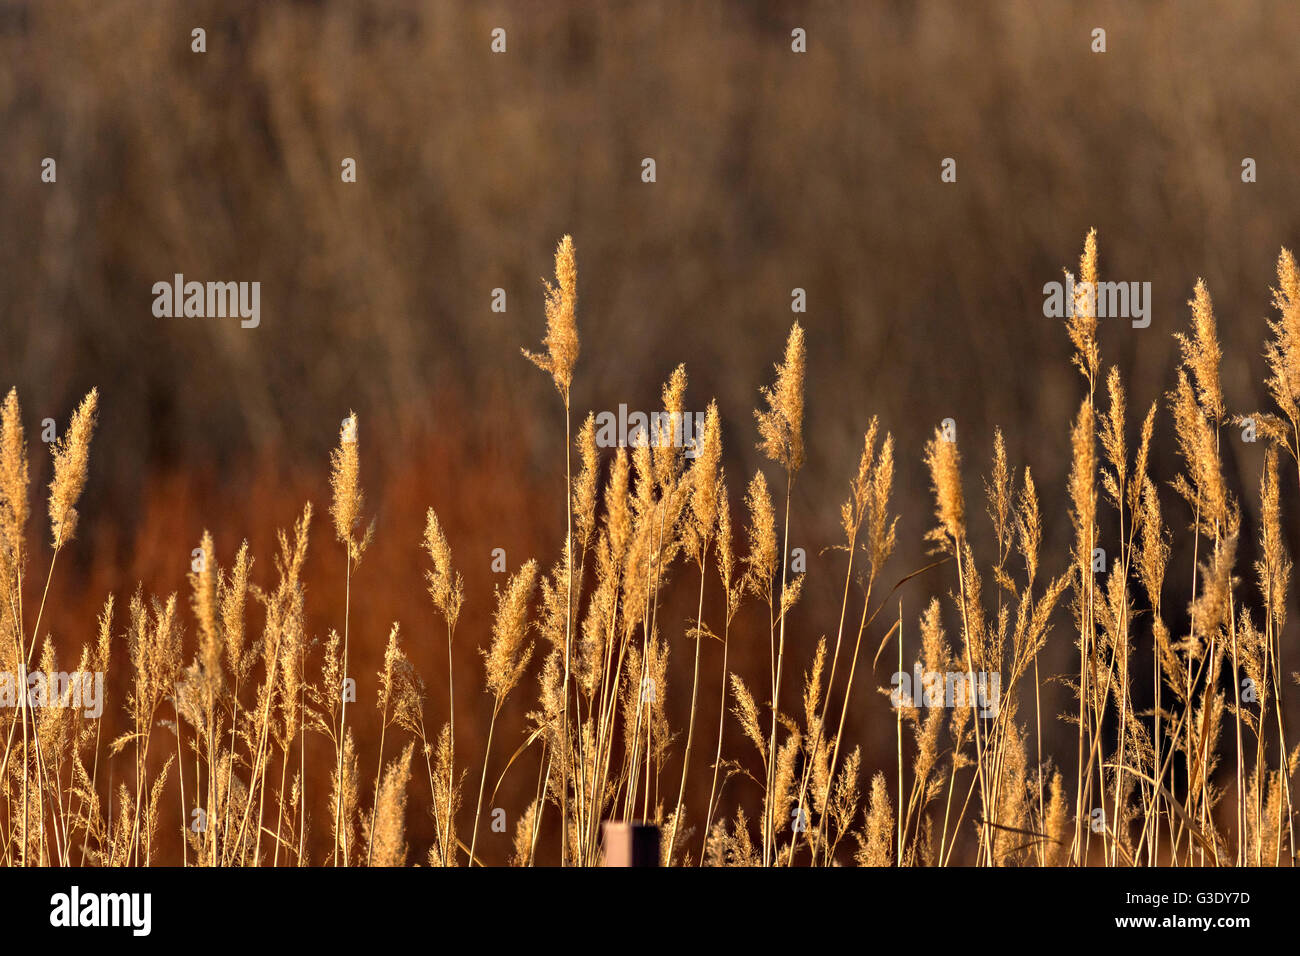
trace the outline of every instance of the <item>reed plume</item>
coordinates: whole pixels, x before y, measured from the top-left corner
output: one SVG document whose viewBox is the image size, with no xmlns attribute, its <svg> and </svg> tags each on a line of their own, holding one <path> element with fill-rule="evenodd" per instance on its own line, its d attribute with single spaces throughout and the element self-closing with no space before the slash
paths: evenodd
<svg viewBox="0 0 1300 956">
<path fill-rule="evenodd" d="M 544 280 L 547 333 L 543 341 L 547 351 L 543 354 L 522 350 L 523 354 L 539 368 L 551 374 L 556 387 L 567 404 L 574 369 L 579 353 L 579 342 L 576 325 L 577 273 L 574 243 L 571 236 L 566 235 L 560 240 L 555 253 L 555 283 Z"/>
<path fill-rule="evenodd" d="M 305 585 L 310 506 L 278 539 L 268 583 L 245 540 L 227 568 L 217 560 L 227 529 L 203 530 L 188 577 L 190 615 L 171 592 L 108 596 L 78 653 L 41 625 L 56 556 L 76 538 L 98 396 L 87 394 L 54 450 L 49 502 L 52 553 L 38 612 L 25 609 L 29 468 L 18 393 L 0 402 L 0 670 L 40 679 L 48 689 L 0 711 L 3 862 L 24 865 L 406 865 L 486 865 L 494 855 L 520 866 L 599 861 L 603 822 L 621 816 L 661 827 L 661 865 L 1109 865 L 1284 865 L 1295 862 L 1293 780 L 1300 758 L 1284 719 L 1295 689 L 1287 670 L 1290 582 L 1287 468 L 1300 461 L 1300 271 L 1282 250 L 1265 353 L 1272 413 L 1232 414 L 1212 302 L 1204 281 L 1196 281 L 1169 393 L 1138 416 L 1119 366 L 1102 368 L 1097 319 L 1097 235 L 1088 232 L 1066 333 L 1087 386 L 1060 446 L 1070 457 L 1066 486 L 1042 498 L 1032 470 L 1012 460 L 1013 437 L 995 428 L 980 509 L 966 507 L 962 455 L 950 429 L 937 429 L 921 451 L 934 495 L 933 563 L 904 575 L 882 596 L 883 576 L 898 544 L 899 516 L 892 512 L 895 439 L 871 417 L 840 505 L 838 538 L 821 552 L 845 555 L 839 621 L 805 626 L 792 615 L 806 584 L 790 562 L 792 484 L 808 461 L 803 430 L 807 343 L 796 323 L 755 416 L 759 452 L 786 472 L 783 526 L 762 469 L 744 486 L 744 541 L 735 538 L 718 402 L 709 402 L 703 429 L 683 448 L 687 370 L 675 366 L 660 394 L 663 409 L 631 443 L 603 459 L 593 413 L 569 434 L 577 335 L 574 245 L 564 237 L 546 293 L 545 353 L 524 353 L 551 376 L 566 408 L 566 531 L 546 567 L 530 558 L 498 590 L 480 681 L 492 700 L 470 845 L 456 831 L 468 768 L 456 757 L 455 630 L 476 620 L 442 520 L 426 510 L 420 575 L 447 639 L 447 715 L 426 727 L 425 640 L 406 643 L 394 622 L 373 683 L 377 734 L 368 739 L 348 705 L 357 701 L 349 660 L 351 579 L 370 541 L 354 413 L 344 421 L 330 460 L 331 525 L 346 557 L 343 623 L 313 640 Z M 866 634 L 887 605 L 895 621 L 871 642 L 870 683 L 881 660 L 898 662 L 889 688 L 897 774 L 870 766 L 872 726 L 848 719 Z M 69 706 L 58 668 L 106 672 L 112 664 L 129 678 L 121 729 Z M 1256 510 L 1238 497 L 1241 461 L 1221 439 L 1231 423 L 1266 437 Z M 1045 687 L 1057 680 L 1073 695 L 1061 720 L 1077 725 L 1076 788 L 1053 748 Z M 696 589 L 697 618 L 680 626 L 695 650 L 689 707 L 671 698 L 681 590 Z M 522 734 L 494 764 L 495 728 L 512 693 L 537 679 Z M 432 836 L 408 822 L 411 771 L 418 750 L 426 769 Z M 1040 675 L 1039 656 L 1059 644 L 1058 623 L 1079 652 L 1078 676 Z M 515 815 L 512 834 L 478 855 L 480 816 L 500 803 Z M 750 674 L 731 645 L 751 647 L 766 605 L 769 629 L 768 673 Z M 693 730 L 716 700 L 718 725 L 712 762 L 701 769 Z M 700 692 L 705 640 L 721 644 L 718 695 Z M 308 729 L 334 747 L 331 773 L 313 767 Z M 957 570 L 949 604 L 926 573 L 951 561 Z M 917 637 L 904 636 L 904 603 L 922 591 Z M 980 700 L 975 675 L 999 678 L 1000 698 Z M 1165 484 L 1186 502 L 1185 518 L 1166 517 Z M 1165 423 L 1180 474 L 1161 473 Z M 921 682 L 904 690 L 905 652 L 913 652 Z M 794 666 L 803 694 L 791 708 L 785 671 Z M 313 838 L 312 815 L 328 800 L 334 812 Z M 1068 541 L 1053 533 L 1052 512 L 1069 514 Z M 855 636 L 848 604 L 862 601 Z M 739 750 L 724 753 L 729 721 Z"/>
<path fill-rule="evenodd" d="M 498 592 L 490 646 L 481 652 L 485 662 L 487 690 L 494 698 L 470 850 L 471 866 L 476 860 L 474 854 L 492 739 L 496 719 L 507 696 L 520 680 L 531 656 L 532 646 L 526 643 L 528 607 L 536 584 L 536 562 L 529 559 L 509 581 L 504 591 Z"/>
<path fill-rule="evenodd" d="M 794 478 L 804 461 L 803 424 L 804 385 L 806 358 L 805 338 L 802 328 L 797 321 L 792 327 L 787 340 L 783 361 L 775 366 L 776 378 L 773 387 L 763 387 L 760 392 L 768 407 L 754 412 L 761 440 L 757 447 L 770 459 L 780 464 L 786 472 L 786 497 L 782 552 L 782 568 L 776 648 L 773 661 L 772 714 L 769 750 L 776 755 L 780 692 L 784 663 L 786 612 L 793 604 L 798 592 L 789 590 L 787 579 L 787 565 L 789 541 L 789 505 Z M 774 795 L 777 760 L 769 762 L 767 787 L 768 803 L 764 824 L 764 863 L 769 866 L 776 858 L 776 821 L 773 816 L 775 806 Z"/>
<path fill-rule="evenodd" d="M 577 271 L 574 244 L 570 235 L 564 235 L 555 251 L 555 284 L 544 279 L 547 334 L 544 340 L 545 355 L 522 350 L 523 354 L 539 368 L 550 373 L 564 404 L 565 415 L 566 485 L 565 491 L 566 521 L 565 555 L 568 562 L 563 675 L 561 688 L 562 698 L 562 819 L 568 821 L 569 705 L 569 689 L 572 653 L 574 581 L 572 564 L 574 528 L 570 414 L 570 388 L 580 346 L 576 323 Z M 567 849 L 567 840 L 562 840 L 562 852 Z"/>
<path fill-rule="evenodd" d="M 339 444 L 331 454 L 330 484 L 332 496 L 331 513 L 337 538 L 347 549 L 345 580 L 345 606 L 341 669 L 337 691 L 341 700 L 339 730 L 336 738 L 335 837 L 345 839 L 350 831 L 343 820 L 343 800 L 345 789 L 336 782 L 344 777 L 347 700 L 346 685 L 349 679 L 349 661 L 351 576 L 366 550 L 373 533 L 373 522 L 364 534 L 359 533 L 364 497 L 360 484 L 359 423 L 355 412 L 351 412 L 340 428 Z M 335 865 L 348 860 L 348 847 L 336 845 L 334 853 Z"/>
<path fill-rule="evenodd" d="M 74 537 L 78 521 L 76 506 L 87 480 L 90 443 L 95 426 L 99 392 L 93 387 L 75 411 L 64 435 L 52 448 L 53 460 L 53 478 L 50 484 L 49 509 L 53 547 L 57 550 Z"/>
<path fill-rule="evenodd" d="M 390 763 L 376 792 L 374 810 L 368 830 L 368 860 L 371 867 L 404 867 L 409 850 L 405 838 L 405 822 L 407 791 L 410 779 L 413 744 L 408 743 L 401 754 Z"/>
</svg>

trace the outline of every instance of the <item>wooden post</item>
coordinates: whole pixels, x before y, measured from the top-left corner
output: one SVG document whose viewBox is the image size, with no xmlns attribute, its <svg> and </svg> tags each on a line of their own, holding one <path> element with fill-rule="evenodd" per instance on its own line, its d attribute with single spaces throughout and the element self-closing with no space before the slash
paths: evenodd
<svg viewBox="0 0 1300 956">
<path fill-rule="evenodd" d="M 631 822 L 607 821 L 602 824 L 604 848 L 603 865 L 607 867 L 658 867 L 660 860 L 660 828 L 654 824 Z"/>
</svg>

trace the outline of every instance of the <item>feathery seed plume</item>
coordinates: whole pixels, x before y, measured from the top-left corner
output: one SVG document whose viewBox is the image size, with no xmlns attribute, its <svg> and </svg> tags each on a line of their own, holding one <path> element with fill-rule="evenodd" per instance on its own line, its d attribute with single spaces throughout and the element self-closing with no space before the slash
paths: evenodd
<svg viewBox="0 0 1300 956">
<path fill-rule="evenodd" d="M 750 517 L 748 529 L 749 550 L 745 558 L 747 586 L 755 596 L 764 598 L 768 604 L 772 604 L 772 584 L 777 564 L 777 544 L 775 528 L 775 516 L 764 473 L 758 470 L 750 483 L 745 500 Z"/>
<path fill-rule="evenodd" d="M 528 606 L 535 587 L 537 568 L 536 561 L 529 559 L 509 581 L 504 591 L 499 591 L 497 608 L 494 619 L 490 649 L 482 652 L 485 660 L 487 689 L 495 696 L 498 707 L 521 677 L 531 655 L 531 645 L 525 646 L 527 627 Z"/>
<path fill-rule="evenodd" d="M 589 412 L 575 442 L 578 447 L 581 463 L 581 469 L 575 483 L 573 494 L 574 534 L 576 546 L 584 555 L 590 545 L 596 527 L 595 514 L 599 473 L 599 461 L 595 435 L 595 415 Z"/>
<path fill-rule="evenodd" d="M 1193 334 L 1191 338 L 1177 332 L 1174 337 L 1179 343 L 1184 363 L 1195 379 L 1199 403 L 1212 423 L 1217 425 L 1223 422 L 1225 415 L 1224 402 L 1220 382 L 1221 351 L 1219 346 L 1211 299 L 1203 279 L 1198 278 L 1194 290 L 1194 298 L 1188 302 L 1193 311 Z"/>
<path fill-rule="evenodd" d="M 1100 357 L 1097 339 L 1097 319 L 1096 308 L 1098 273 L 1096 228 L 1089 230 L 1085 240 L 1085 247 L 1080 259 L 1079 272 L 1079 282 L 1075 287 L 1075 292 L 1072 313 L 1067 319 L 1067 331 L 1076 351 L 1073 361 L 1092 387 L 1095 383 L 1100 363 Z"/>
<path fill-rule="evenodd" d="M 454 629 L 463 603 L 463 582 L 460 573 L 453 571 L 451 550 L 434 510 L 430 507 L 427 511 L 423 547 L 433 563 L 433 570 L 425 572 L 429 595 L 449 627 Z"/>
<path fill-rule="evenodd" d="M 804 448 L 802 431 L 806 353 L 804 332 L 797 320 L 790 330 L 783 362 L 775 366 L 777 379 L 773 387 L 759 389 L 768 406 L 768 411 L 754 410 L 762 441 L 757 446 L 770 459 L 780 463 L 791 476 L 802 466 L 804 459 Z"/>
<path fill-rule="evenodd" d="M 17 390 L 11 389 L 0 412 L 0 548 L 3 552 L 3 559 L 16 570 L 20 572 L 26 523 L 29 515 L 28 492 L 29 485 L 27 452 Z"/>
<path fill-rule="evenodd" d="M 75 536 L 78 514 L 75 507 L 83 490 L 87 476 L 90 442 L 95 427 L 98 393 L 97 388 L 92 388 L 75 412 L 62 439 L 52 447 L 54 479 L 50 483 L 49 511 L 53 546 L 57 549 Z"/>
<path fill-rule="evenodd" d="M 567 407 L 574 368 L 579 354 L 579 341 L 576 325 L 576 288 L 577 272 L 574 245 L 571 236 L 565 235 L 558 244 L 555 256 L 555 285 L 545 280 L 545 309 L 547 321 L 547 334 L 544 340 L 546 354 L 533 353 L 523 348 L 522 353 L 539 368 L 550 373 Z"/>
<path fill-rule="evenodd" d="M 960 456 L 956 442 L 947 440 L 940 429 L 936 428 L 934 435 L 926 445 L 925 460 L 929 469 L 936 502 L 936 515 L 939 525 L 927 534 L 927 539 L 939 542 L 941 550 L 958 547 L 965 535 L 965 509 L 960 473 Z"/>
<path fill-rule="evenodd" d="M 373 523 L 362 538 L 356 535 L 365 501 L 359 478 L 359 424 L 356 412 L 351 412 L 341 425 L 339 445 L 331 454 L 331 467 L 332 515 L 338 540 L 347 545 L 350 559 L 354 564 L 359 563 L 373 533 Z"/>
<path fill-rule="evenodd" d="M 374 831 L 369 834 L 370 862 L 371 867 L 402 867 L 405 863 L 408 851 L 405 836 L 405 821 L 407 794 L 411 773 L 411 761 L 414 744 L 408 742 L 400 756 L 391 761 L 383 776 L 382 782 L 376 795 Z"/>
</svg>

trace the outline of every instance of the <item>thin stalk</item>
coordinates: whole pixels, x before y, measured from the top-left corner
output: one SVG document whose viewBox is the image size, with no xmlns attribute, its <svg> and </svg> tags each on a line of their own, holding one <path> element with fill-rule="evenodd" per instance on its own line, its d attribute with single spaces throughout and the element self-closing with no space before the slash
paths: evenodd
<svg viewBox="0 0 1300 956">
<path fill-rule="evenodd" d="M 453 639 L 453 629 L 448 621 L 447 628 L 448 675 L 449 719 L 449 748 L 447 772 L 447 811 L 444 832 L 449 835 L 452 833 L 452 801 L 451 796 L 454 786 L 454 745 L 455 739 L 454 726 L 455 716 L 452 643 Z M 450 845 L 452 841 L 448 839 L 443 841 L 443 867 L 448 867 L 448 854 L 455 851 Z"/>
<path fill-rule="evenodd" d="M 779 697 L 784 661 L 785 626 L 786 611 L 784 597 L 786 593 L 789 558 L 789 514 L 793 476 L 787 470 L 787 479 L 782 556 L 782 575 L 780 597 L 781 610 L 779 624 L 779 633 L 772 698 L 772 714 L 767 781 L 767 795 L 765 810 L 764 866 L 773 865 L 775 853 L 775 825 L 776 801 L 773 792 L 775 785 L 776 743 L 779 708 Z"/>
<path fill-rule="evenodd" d="M 478 828 L 482 805 L 488 763 L 490 756 L 491 746 L 495 724 L 503 700 L 498 698 L 494 705 L 485 752 L 483 767 L 471 841 L 469 866 L 473 866 L 476 857 L 474 853 L 476 846 Z M 562 841 L 567 842 L 566 836 L 562 833 Z M 567 820 L 562 820 L 562 824 L 566 824 Z"/>
<path fill-rule="evenodd" d="M 695 639 L 694 671 L 690 715 L 688 723 L 688 731 L 683 758 L 683 765 L 678 797 L 668 844 L 671 860 L 671 853 L 679 827 L 689 765 L 698 699 L 700 660 L 700 649 L 703 639 L 701 631 L 702 623 L 702 610 L 705 576 L 705 564 L 708 553 L 708 542 L 706 538 L 703 548 L 700 564 L 700 583 L 697 612 L 697 623 Z"/>
<path fill-rule="evenodd" d="M 342 698 L 341 705 L 339 730 L 336 742 L 337 758 L 337 779 L 334 828 L 334 866 L 339 867 L 339 845 L 341 833 L 341 821 L 343 782 L 343 765 L 347 695 L 345 691 L 348 674 L 348 651 L 350 603 L 350 579 L 352 567 L 351 555 L 349 553 L 346 568 L 344 635 L 344 643 L 342 665 L 343 686 L 337 689 Z M 343 854 L 345 863 L 347 857 L 346 834 L 344 838 Z"/>
<path fill-rule="evenodd" d="M 728 662 L 730 617 L 728 616 L 724 625 L 722 675 L 719 699 L 720 705 L 717 740 L 713 770 L 713 775 L 708 806 L 708 812 L 704 829 L 705 850 L 707 847 L 708 835 L 716 808 L 715 799 L 717 792 L 718 779 L 721 760 L 721 752 L 726 713 L 727 679 L 728 675 L 727 666 Z M 701 866 L 704 859 L 704 850 L 701 852 Z"/>
<path fill-rule="evenodd" d="M 561 867 L 567 864 L 568 790 L 568 765 L 570 757 L 569 718 L 569 694 L 572 618 L 573 573 L 571 471 L 571 434 L 569 397 L 566 389 L 564 395 L 566 434 L 566 488 L 565 499 L 566 503 L 567 595 L 566 599 L 564 668 L 562 688 L 563 700 L 563 720 L 561 772 L 561 834 Z M 476 818 L 475 835 L 478 828 Z"/>
</svg>

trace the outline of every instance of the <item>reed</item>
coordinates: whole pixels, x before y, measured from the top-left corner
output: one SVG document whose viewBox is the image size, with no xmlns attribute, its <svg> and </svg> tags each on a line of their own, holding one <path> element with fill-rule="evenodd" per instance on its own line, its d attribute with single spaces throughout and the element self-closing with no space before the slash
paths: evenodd
<svg viewBox="0 0 1300 956">
<path fill-rule="evenodd" d="M 0 713 L 3 859 L 7 865 L 368 866 L 598 863 L 605 820 L 642 820 L 660 824 L 664 865 L 1295 865 L 1293 776 L 1300 763 L 1284 717 L 1296 694 L 1284 664 L 1294 565 L 1285 545 L 1288 506 L 1300 488 L 1300 269 L 1283 249 L 1264 354 L 1272 410 L 1235 413 L 1221 379 L 1222 354 L 1209 287 L 1195 281 L 1172 389 L 1137 421 L 1120 367 L 1103 364 L 1096 311 L 1083 296 L 1064 327 L 1085 386 L 1058 450 L 1069 456 L 1068 481 L 1058 494 L 1042 493 L 1029 466 L 1013 462 L 1002 430 L 994 433 L 980 516 L 955 435 L 940 427 L 922 450 L 935 500 L 931 564 L 891 572 L 900 516 L 894 512 L 895 437 L 871 417 L 839 514 L 844 565 L 822 597 L 840 608 L 826 623 L 797 608 L 810 581 L 790 568 L 793 489 L 815 439 L 805 435 L 804 380 L 811 374 L 804 329 L 795 323 L 755 416 L 758 449 L 784 479 L 754 473 L 743 489 L 743 528 L 735 527 L 722 442 L 726 422 L 714 400 L 690 455 L 671 436 L 688 403 L 685 366 L 667 376 L 657 426 L 611 454 L 601 451 L 593 414 L 571 429 L 577 345 L 575 245 L 565 236 L 544 290 L 545 352 L 524 354 L 551 377 L 565 411 L 565 528 L 549 570 L 530 557 L 497 590 L 481 683 L 489 698 L 482 754 L 464 755 L 455 678 L 467 592 L 442 521 L 431 507 L 413 541 L 447 661 L 447 694 L 432 701 L 414 661 L 426 631 L 391 625 L 367 707 L 356 707 L 351 659 L 363 635 L 351 622 L 355 572 L 374 534 L 362 488 L 357 415 L 344 419 L 328 471 L 332 532 L 345 551 L 341 624 L 318 642 L 308 632 L 304 579 L 312 506 L 278 536 L 268 578 L 238 530 L 214 526 L 198 538 L 185 601 L 137 588 L 121 605 L 109 594 L 74 662 L 80 671 L 105 671 L 123 646 L 130 678 L 124 732 L 106 741 L 103 719 L 21 694 Z M 22 409 L 13 390 L 0 406 L 0 671 L 55 674 L 55 642 L 41 629 L 58 556 L 75 545 L 99 394 L 87 394 L 52 450 L 47 560 L 35 584 L 29 578 L 30 475 Z M 1065 676 L 1075 746 L 1054 754 L 1039 657 L 1053 644 L 1077 656 L 1077 672 Z M 1250 426 L 1266 441 L 1257 488 L 1235 488 L 1221 441 L 1229 428 Z M 408 804 L 422 754 L 434 837 L 413 847 Z M 532 678 L 537 690 L 520 739 L 504 743 L 502 714 Z M 896 709 L 889 726 L 865 720 L 860 684 L 874 680 Z M 468 847 L 456 833 L 463 790 L 474 759 L 480 774 Z M 733 644 L 761 648 L 764 608 L 769 637 L 766 674 L 741 674 Z M 883 661 L 908 674 L 909 653 L 922 673 L 950 676 L 915 686 L 881 686 Z M 1052 508 L 1070 515 L 1072 540 L 1046 547 L 1042 519 Z M 659 611 L 674 587 L 695 599 L 696 617 L 677 624 Z M 513 807 L 509 836 L 484 843 L 484 809 Z M 1090 230 L 1078 266 L 1080 282 L 1097 282 L 1100 246 Z M 1164 428 L 1178 453 L 1177 474 L 1159 474 L 1154 447 Z M 951 675 L 997 675 L 1001 695 L 990 711 L 971 680 Z M 328 836 L 309 839 L 311 800 L 329 801 Z M 328 775 L 308 758 L 310 731 L 330 750 Z M 1241 567 L 1244 527 L 1255 537 L 1253 568 Z M 674 727 L 669 702 L 680 687 L 686 723 Z M 709 674 L 704 648 L 720 644 L 721 671 Z M 678 647 L 690 682 L 670 683 Z M 893 768 L 869 763 L 887 745 Z M 729 722 L 744 745 L 729 753 Z M 1184 630 L 1169 608 L 1187 604 Z M 1134 678 L 1149 657 L 1151 684 Z"/>
</svg>

